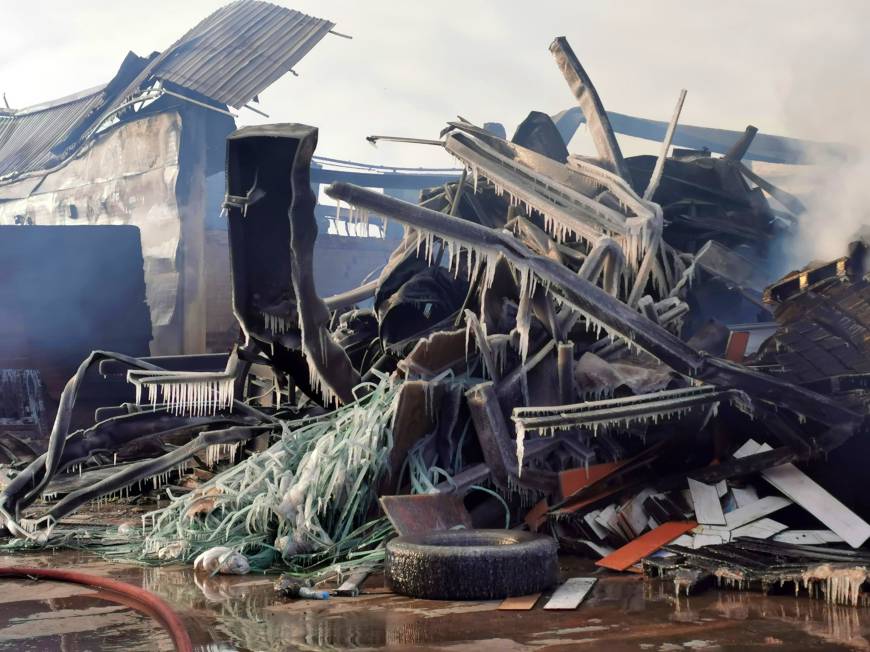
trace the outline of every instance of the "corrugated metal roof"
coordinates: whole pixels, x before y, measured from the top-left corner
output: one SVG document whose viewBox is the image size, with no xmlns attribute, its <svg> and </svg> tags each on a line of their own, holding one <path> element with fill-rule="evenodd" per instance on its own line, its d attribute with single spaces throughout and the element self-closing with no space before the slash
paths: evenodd
<svg viewBox="0 0 870 652">
<path fill-rule="evenodd" d="M 104 85 L 50 102 L 9 113 L 0 114 L 0 177 L 13 173 L 23 173 L 50 167 L 57 162 L 52 149 L 64 141 L 70 131 L 95 109 L 102 102 Z"/>
<path fill-rule="evenodd" d="M 20 111 L 0 111 L 0 179 L 13 173 L 17 175 L 50 167 L 60 162 L 57 156 L 68 155 L 81 146 L 118 107 L 157 79 L 186 88 L 224 104 L 240 108 L 289 70 L 329 32 L 335 23 L 259 0 L 237 0 L 214 12 L 148 64 L 131 53 L 111 84 Z"/>
<path fill-rule="evenodd" d="M 154 77 L 183 86 L 224 104 L 240 108 L 289 70 L 300 60 L 334 27 L 334 23 L 259 0 L 238 0 L 216 11 L 201 22 L 152 62 L 146 72 Z"/>
</svg>

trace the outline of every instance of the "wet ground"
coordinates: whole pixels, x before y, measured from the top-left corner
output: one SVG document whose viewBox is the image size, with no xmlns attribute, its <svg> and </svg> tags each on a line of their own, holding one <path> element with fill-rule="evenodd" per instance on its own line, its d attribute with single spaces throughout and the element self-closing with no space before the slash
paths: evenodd
<svg viewBox="0 0 870 652">
<path fill-rule="evenodd" d="M 771 646 L 784 650 L 870 650 L 870 609 L 832 606 L 794 595 L 765 596 L 753 593 L 711 589 L 697 596 L 675 598 L 672 584 L 648 581 L 636 575 L 599 574 L 600 579 L 589 598 L 574 612 L 543 611 L 540 604 L 529 612 L 497 611 L 498 602 L 439 602 L 415 600 L 389 594 L 375 577 L 366 585 L 365 594 L 355 598 L 333 598 L 325 602 L 280 600 L 273 595 L 273 577 L 253 576 L 197 579 L 189 568 L 146 568 L 107 562 L 86 554 L 67 553 L 0 556 L 0 566 L 23 565 L 72 568 L 140 585 L 159 594 L 181 615 L 199 651 L 364 649 L 526 652 L 580 650 L 671 652 L 681 650 L 743 650 Z M 103 599 L 100 593 L 72 585 L 24 580 L 0 580 L 0 650 L 125 651 L 172 650 L 170 639 L 154 621 L 126 607 Z M 569 575 L 594 572 L 583 563 L 565 559 Z"/>
</svg>

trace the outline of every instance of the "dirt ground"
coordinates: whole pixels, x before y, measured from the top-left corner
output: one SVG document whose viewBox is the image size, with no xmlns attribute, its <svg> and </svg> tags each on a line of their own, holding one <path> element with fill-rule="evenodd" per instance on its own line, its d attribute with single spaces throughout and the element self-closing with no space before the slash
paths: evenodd
<svg viewBox="0 0 870 652">
<path fill-rule="evenodd" d="M 454 652 L 485 650 L 513 652 L 585 650 L 674 652 L 680 650 L 742 650 L 765 647 L 787 650 L 870 650 L 870 609 L 830 606 L 803 596 L 771 595 L 711 589 L 697 596 L 675 598 L 672 583 L 645 581 L 641 576 L 601 573 L 592 594 L 575 612 L 542 611 L 543 600 L 529 612 L 497 611 L 498 602 L 442 602 L 415 600 L 388 593 L 377 576 L 366 583 L 364 594 L 356 598 L 333 598 L 327 601 L 284 601 L 273 596 L 273 576 L 252 575 L 198 580 L 188 567 L 145 568 L 110 562 L 77 552 L 0 556 L 0 565 L 65 567 L 122 580 L 148 588 L 167 600 L 183 619 L 198 649 L 213 652 L 240 650 L 442 650 Z M 156 623 L 129 608 L 104 600 L 100 593 L 71 585 L 23 580 L 1 580 L 0 585 L 0 650 L 62 650 L 66 652 L 172 650 L 170 639 Z M 563 570 L 567 576 L 594 573 L 588 562 L 565 557 Z"/>
</svg>

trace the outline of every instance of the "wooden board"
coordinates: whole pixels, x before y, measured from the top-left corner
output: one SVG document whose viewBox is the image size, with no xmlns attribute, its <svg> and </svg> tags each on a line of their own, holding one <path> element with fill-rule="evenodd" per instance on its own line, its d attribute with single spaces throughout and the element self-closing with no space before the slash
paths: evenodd
<svg viewBox="0 0 870 652">
<path fill-rule="evenodd" d="M 576 609 L 592 588 L 597 581 L 597 578 L 579 577 L 569 579 L 561 586 L 556 590 L 544 607 L 545 610 L 567 610 Z"/>
<path fill-rule="evenodd" d="M 870 525 L 803 472 L 792 464 L 784 464 L 761 471 L 762 477 L 779 491 L 809 512 L 831 530 L 837 534 L 853 548 L 859 548 L 870 536 Z M 750 439 L 733 455 L 738 458 L 744 457 L 757 453 L 772 450 L 769 445 L 756 442 Z"/>
<path fill-rule="evenodd" d="M 695 520 L 699 523 L 707 525 L 725 525 L 726 521 L 722 509 L 717 488 L 713 485 L 708 485 L 697 481 L 688 477 L 688 484 L 691 495 L 695 513 Z"/>
<path fill-rule="evenodd" d="M 498 610 L 517 611 L 532 610 L 542 594 L 539 592 L 534 594 L 523 596 L 510 597 L 503 600 L 503 602 L 499 605 Z"/>
<path fill-rule="evenodd" d="M 563 498 L 567 498 L 578 491 L 608 475 L 625 463 L 620 461 L 591 465 L 587 468 L 578 468 L 565 470 L 559 473 L 559 481 L 561 493 Z"/>
<path fill-rule="evenodd" d="M 698 525 L 696 521 L 670 521 L 628 543 L 597 562 L 596 565 L 614 570 L 623 571 L 658 549 L 693 529 Z"/>
</svg>

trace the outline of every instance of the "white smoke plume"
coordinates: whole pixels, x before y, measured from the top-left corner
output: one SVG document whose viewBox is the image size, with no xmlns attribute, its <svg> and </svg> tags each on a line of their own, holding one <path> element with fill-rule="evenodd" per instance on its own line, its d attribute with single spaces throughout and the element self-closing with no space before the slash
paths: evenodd
<svg viewBox="0 0 870 652">
<path fill-rule="evenodd" d="M 784 122 L 788 127 L 789 133 L 800 137 L 844 144 L 851 151 L 846 159 L 813 160 L 802 196 L 809 210 L 801 219 L 797 237 L 789 253 L 791 268 L 802 267 L 812 260 L 828 260 L 845 255 L 848 243 L 863 234 L 870 235 L 870 121 L 867 114 L 867 101 L 870 94 L 870 60 L 864 53 L 862 25 L 856 24 L 844 27 L 839 33 L 820 37 L 817 48 L 808 48 L 795 54 L 794 78 L 784 97 Z"/>
</svg>

